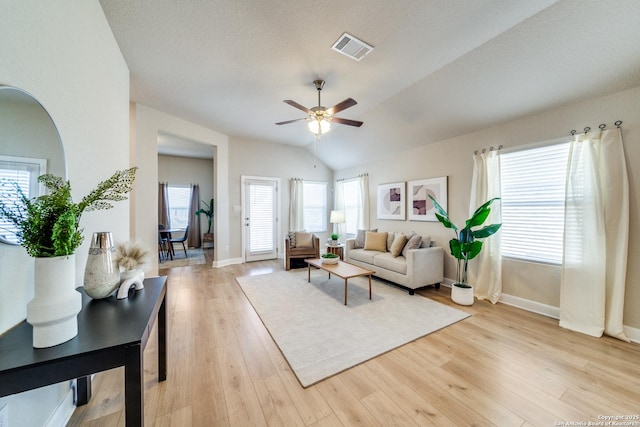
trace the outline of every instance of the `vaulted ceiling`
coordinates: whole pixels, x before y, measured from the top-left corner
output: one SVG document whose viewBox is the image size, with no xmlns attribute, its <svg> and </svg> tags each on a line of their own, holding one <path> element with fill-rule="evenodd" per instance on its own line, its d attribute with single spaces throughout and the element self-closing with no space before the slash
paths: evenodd
<svg viewBox="0 0 640 427">
<path fill-rule="evenodd" d="M 329 107 L 351 96 L 359 103 L 336 116 L 364 121 L 361 129 L 334 124 L 318 145 L 317 156 L 332 169 L 340 169 L 385 156 L 390 152 L 413 148 L 604 94 L 640 86 L 640 3 L 636 0 L 348 0 L 226 0 L 204 1 L 146 0 L 101 0 L 101 5 L 131 73 L 131 100 L 233 136 L 299 146 L 313 146 L 313 137 L 302 122 L 277 127 L 274 123 L 304 117 L 304 113 L 282 102 L 290 98 L 309 108 L 318 104 L 313 80 L 320 78 L 327 82 L 322 93 L 323 105 Z M 375 47 L 362 61 L 355 61 L 329 49 L 345 31 Z"/>
</svg>

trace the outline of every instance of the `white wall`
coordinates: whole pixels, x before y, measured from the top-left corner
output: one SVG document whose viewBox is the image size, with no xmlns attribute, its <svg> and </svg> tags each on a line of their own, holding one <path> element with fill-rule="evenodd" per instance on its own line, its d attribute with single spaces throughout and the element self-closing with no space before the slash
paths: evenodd
<svg viewBox="0 0 640 427">
<path fill-rule="evenodd" d="M 59 131 L 66 152 L 68 177 L 72 184 L 74 199 L 78 200 L 87 193 L 100 181 L 107 178 L 116 170 L 129 167 L 128 122 L 129 72 L 100 6 L 96 0 L 71 0 L 63 2 L 44 2 L 37 0 L 0 0 L 0 58 L 0 84 L 20 87 L 35 96 L 50 114 Z M 0 245 L 0 301 L 0 334 L 26 317 L 26 305 L 33 295 L 32 260 L 27 257 L 23 248 Z M 0 399 L 0 405 L 8 401 L 11 426 L 45 426 L 56 408 L 67 392 L 67 383 Z M 82 219 L 86 243 L 77 251 L 76 284 L 81 285 L 90 235 L 94 231 L 112 231 L 118 237 L 125 238 L 129 237 L 129 216 L 128 203 L 122 202 L 113 210 L 86 213 Z"/>
<path fill-rule="evenodd" d="M 472 159 L 473 151 L 500 145 L 508 148 L 557 139 L 568 135 L 571 129 L 581 130 L 586 126 L 596 129 L 599 124 L 604 123 L 611 127 L 616 120 L 622 120 L 623 135 L 630 185 L 630 232 L 624 325 L 640 329 L 640 311 L 637 306 L 640 299 L 640 265 L 636 261 L 640 255 L 640 241 L 634 238 L 640 231 L 640 174 L 636 167 L 640 161 L 640 87 L 524 118 L 502 125 L 399 153 L 392 157 L 336 172 L 336 179 L 352 177 L 367 171 L 370 177 L 371 215 L 371 226 L 394 231 L 414 231 L 433 236 L 438 244 L 447 248 L 451 233 L 438 223 L 376 220 L 376 188 L 378 184 L 444 176 L 448 176 L 448 211 L 455 223 L 468 219 L 470 190 L 473 164 Z M 559 304 L 560 268 L 556 267 L 531 263 L 505 260 L 503 268 L 503 293 L 557 308 Z M 455 278 L 455 260 L 447 254 L 445 264 L 445 277 Z"/>
<path fill-rule="evenodd" d="M 304 148 L 234 137 L 230 141 L 229 170 L 229 194 L 231 207 L 236 206 L 241 206 L 241 176 L 245 175 L 252 176 L 275 177 L 280 178 L 280 210 L 281 216 L 279 221 L 282 235 L 288 230 L 289 218 L 289 180 L 294 177 L 314 181 L 323 181 L 328 183 L 328 206 L 330 211 L 332 206 L 333 196 L 331 191 L 333 179 L 333 172 Z M 240 212 L 231 212 L 229 224 L 234 236 L 239 236 L 231 241 L 231 257 L 235 259 L 242 258 L 242 231 L 243 223 Z M 325 241 L 328 235 L 320 235 L 321 242 Z M 277 241 L 282 243 L 283 237 Z"/>
</svg>

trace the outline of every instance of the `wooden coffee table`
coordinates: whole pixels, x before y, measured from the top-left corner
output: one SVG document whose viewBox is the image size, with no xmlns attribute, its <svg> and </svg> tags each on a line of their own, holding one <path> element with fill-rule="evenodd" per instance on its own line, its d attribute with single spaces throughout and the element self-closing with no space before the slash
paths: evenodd
<svg viewBox="0 0 640 427">
<path fill-rule="evenodd" d="M 336 264 L 322 264 L 322 259 L 305 259 L 308 265 L 308 282 L 310 282 L 311 266 L 321 269 L 328 272 L 330 278 L 332 274 L 344 279 L 344 305 L 347 305 L 347 287 L 348 279 L 356 277 L 365 276 L 369 276 L 369 299 L 372 300 L 371 277 L 376 272 L 374 271 L 365 269 L 355 265 L 346 262 L 340 261 Z"/>
</svg>

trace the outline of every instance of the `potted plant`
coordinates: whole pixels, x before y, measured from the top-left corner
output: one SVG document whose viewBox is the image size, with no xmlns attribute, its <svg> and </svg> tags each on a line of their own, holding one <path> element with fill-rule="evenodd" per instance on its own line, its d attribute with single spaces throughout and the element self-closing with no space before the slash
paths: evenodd
<svg viewBox="0 0 640 427">
<path fill-rule="evenodd" d="M 456 280 L 452 288 L 452 300 L 457 303 L 463 305 L 471 305 L 473 302 L 473 287 L 467 283 L 468 261 L 476 257 L 482 250 L 483 242 L 477 239 L 486 238 L 494 234 L 498 231 L 502 224 L 493 224 L 474 230 L 471 228 L 481 226 L 486 220 L 490 213 L 490 205 L 500 198 L 494 198 L 488 201 L 478 208 L 466 222 L 465 227 L 459 230 L 451 221 L 447 213 L 430 194 L 429 196 L 437 212 L 435 216 L 445 227 L 453 230 L 456 237 L 450 240 L 449 244 L 452 255 L 457 259 Z"/>
<path fill-rule="evenodd" d="M 336 233 L 332 233 L 330 236 L 331 242 L 330 244 L 333 246 L 337 246 L 339 244 L 338 240 L 339 240 L 340 235 Z"/>
<path fill-rule="evenodd" d="M 75 291 L 75 251 L 83 241 L 82 230 L 79 225 L 82 212 L 112 208 L 111 202 L 125 200 L 133 185 L 137 167 L 115 172 L 110 178 L 102 182 L 78 203 L 72 201 L 70 182 L 49 174 L 38 177 L 49 193 L 32 199 L 27 198 L 16 183 L 8 180 L 0 181 L 0 217 L 7 220 L 15 226 L 18 243 L 24 247 L 29 255 L 35 258 L 34 275 L 35 298 L 27 305 L 27 321 L 33 325 L 33 347 L 48 347 L 62 343 L 77 335 L 77 315 L 81 307 L 81 294 Z"/>
<path fill-rule="evenodd" d="M 337 264 L 339 260 L 339 256 L 335 254 L 331 253 L 326 253 L 321 255 L 321 263 L 324 264 Z"/>
<path fill-rule="evenodd" d="M 213 242 L 213 234 L 211 233 L 212 219 L 214 215 L 214 201 L 213 197 L 208 205 L 203 199 L 201 202 L 205 207 L 207 209 L 200 209 L 195 212 L 196 215 L 204 214 L 207 218 L 208 222 L 208 226 L 207 231 L 203 236 L 203 241 L 206 242 L 208 241 Z"/>
</svg>

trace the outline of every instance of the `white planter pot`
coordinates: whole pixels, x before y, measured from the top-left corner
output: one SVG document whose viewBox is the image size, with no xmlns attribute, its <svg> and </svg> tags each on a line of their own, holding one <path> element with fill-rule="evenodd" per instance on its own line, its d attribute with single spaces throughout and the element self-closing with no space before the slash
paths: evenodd
<svg viewBox="0 0 640 427">
<path fill-rule="evenodd" d="M 33 326 L 33 346 L 37 348 L 51 347 L 67 341 L 75 337 L 78 332 L 77 314 L 81 311 L 82 297 L 80 293 L 75 290 L 75 255 L 64 256 L 49 258 L 36 258 L 34 274 L 34 299 L 27 304 L 27 322 Z"/>
<path fill-rule="evenodd" d="M 451 288 L 451 297 L 452 301 L 460 305 L 471 306 L 474 302 L 474 292 L 473 287 L 465 288 L 457 286 L 454 284 Z"/>
<path fill-rule="evenodd" d="M 321 258 L 321 263 L 323 264 L 330 265 L 337 264 L 339 260 L 339 258 L 337 257 L 335 258 Z"/>
</svg>

